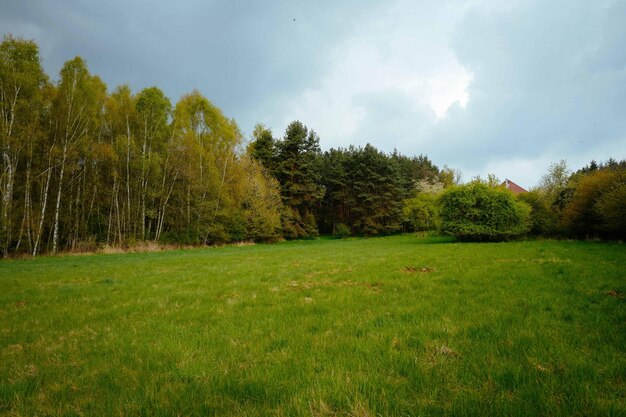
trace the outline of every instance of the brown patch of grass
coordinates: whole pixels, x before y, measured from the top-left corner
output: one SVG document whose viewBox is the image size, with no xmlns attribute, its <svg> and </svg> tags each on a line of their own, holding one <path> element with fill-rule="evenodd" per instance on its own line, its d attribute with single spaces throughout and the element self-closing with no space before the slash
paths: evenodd
<svg viewBox="0 0 626 417">
<path fill-rule="evenodd" d="M 230 246 L 240 247 L 247 246 L 254 246 L 256 242 L 252 241 L 239 241 L 241 242 L 236 242 L 229 245 Z"/>
<path fill-rule="evenodd" d="M 33 377 L 37 375 L 38 373 L 38 369 L 34 364 L 30 364 L 25 367 L 23 374 L 27 377 Z"/>
<path fill-rule="evenodd" d="M 23 350 L 23 346 L 20 344 L 12 344 L 14 345 L 10 345 L 6 348 L 6 352 L 9 354 L 13 354 L 21 352 Z"/>
<path fill-rule="evenodd" d="M 309 404 L 310 415 L 316 417 L 324 417 L 337 416 L 337 411 L 327 404 L 321 399 L 317 400 L 319 401 L 315 401 Z"/>
<path fill-rule="evenodd" d="M 457 352 L 453 349 L 444 345 L 443 345 L 438 349 L 437 353 L 444 356 L 452 357 L 459 356 Z"/>
<path fill-rule="evenodd" d="M 607 292 L 607 294 L 608 296 L 616 298 L 623 299 L 625 298 L 624 294 L 617 290 L 611 290 Z"/>
<path fill-rule="evenodd" d="M 297 281 L 290 281 L 287 285 L 289 288 L 295 291 L 303 290 L 307 290 L 315 288 L 345 287 L 359 286 L 366 288 L 372 292 L 377 293 L 382 292 L 381 283 L 375 282 L 361 282 L 349 280 L 337 282 L 323 281 L 308 281 L 301 284 Z"/>
<path fill-rule="evenodd" d="M 368 408 L 358 401 L 357 403 L 353 405 L 350 413 L 350 417 L 373 417 L 376 415 L 375 414 L 371 412 Z"/>
<path fill-rule="evenodd" d="M 400 350 L 401 346 L 401 344 L 400 340 L 396 337 L 395 336 L 392 340 L 391 345 L 392 349 L 396 350 Z"/>
<path fill-rule="evenodd" d="M 436 271 L 436 269 L 435 268 L 427 267 L 416 267 L 409 266 L 402 268 L 401 272 L 408 273 L 428 273 Z"/>
</svg>

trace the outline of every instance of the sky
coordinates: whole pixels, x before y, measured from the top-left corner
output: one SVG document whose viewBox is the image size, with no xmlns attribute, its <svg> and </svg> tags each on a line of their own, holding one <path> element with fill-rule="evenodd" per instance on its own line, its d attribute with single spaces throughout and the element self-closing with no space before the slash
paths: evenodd
<svg viewBox="0 0 626 417">
<path fill-rule="evenodd" d="M 536 186 L 551 164 L 564 158 L 574 171 L 592 160 L 626 159 L 626 0 L 449 0 L 273 1 L 181 0 L 170 2 L 136 0 L 87 1 L 83 0 L 0 0 L 0 33 L 34 39 L 39 45 L 43 66 L 54 81 L 64 62 L 78 55 L 85 58 L 91 72 L 100 76 L 111 90 L 126 83 L 136 92 L 156 84 L 175 102 L 196 88 L 237 122 L 248 140 L 256 123 L 263 123 L 281 138 L 288 123 L 298 119 L 319 134 L 322 149 L 370 143 L 387 152 L 396 150 L 407 155 L 426 154 L 435 164 L 460 170 L 465 181 L 492 173 L 527 188 Z"/>
</svg>

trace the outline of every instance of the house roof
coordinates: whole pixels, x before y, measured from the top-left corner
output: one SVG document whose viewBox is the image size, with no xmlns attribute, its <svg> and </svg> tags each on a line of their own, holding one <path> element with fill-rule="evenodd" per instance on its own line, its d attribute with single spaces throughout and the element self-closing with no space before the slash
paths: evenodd
<svg viewBox="0 0 626 417">
<path fill-rule="evenodd" d="M 514 194 L 519 194 L 528 192 L 528 191 L 512 181 L 508 179 L 504 179 L 506 180 L 500 185 L 503 186 L 509 190 Z"/>
</svg>

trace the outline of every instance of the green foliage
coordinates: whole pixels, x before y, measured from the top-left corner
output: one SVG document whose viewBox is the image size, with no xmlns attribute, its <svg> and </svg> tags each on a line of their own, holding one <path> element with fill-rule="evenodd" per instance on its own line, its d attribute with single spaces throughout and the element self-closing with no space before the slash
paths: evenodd
<svg viewBox="0 0 626 417">
<path fill-rule="evenodd" d="M 339 238 L 339 239 L 351 236 L 351 230 L 349 226 L 343 223 L 340 223 L 335 226 L 335 229 L 333 233 L 333 236 Z"/>
<path fill-rule="evenodd" d="M 543 176 L 541 181 L 540 188 L 545 195 L 545 199 L 551 202 L 553 210 L 560 216 L 561 212 L 567 203 L 571 194 L 568 186 L 571 173 L 565 160 L 562 160 L 556 163 L 551 164 L 548 170 L 548 173 Z"/>
<path fill-rule="evenodd" d="M 563 210 L 562 225 L 566 231 L 579 238 L 599 237 L 612 238 L 626 238 L 626 190 L 626 168 L 615 167 L 594 170 L 576 175 L 572 181 L 573 192 L 570 200 Z"/>
<path fill-rule="evenodd" d="M 618 181 L 597 200 L 594 208 L 603 221 L 602 234 L 610 238 L 618 238 L 622 240 L 626 240 L 626 179 L 623 174 Z"/>
<path fill-rule="evenodd" d="M 438 229 L 440 224 L 439 215 L 438 195 L 431 193 L 420 192 L 415 196 L 409 199 L 405 200 L 403 209 L 404 221 L 408 226 L 410 231 L 425 231 Z"/>
<path fill-rule="evenodd" d="M 318 236 L 318 230 L 316 220 L 312 211 L 324 194 L 324 190 L 320 185 L 320 160 L 319 137 L 300 122 L 295 120 L 287 128 L 283 140 L 277 142 L 277 161 L 274 173 L 280 184 L 283 200 L 285 207 L 283 218 L 283 229 L 286 237 L 291 239 L 313 237 Z"/>
<path fill-rule="evenodd" d="M 440 224 L 438 197 L 444 189 L 443 184 L 438 177 L 433 176 L 429 179 L 423 179 L 416 182 L 413 191 L 413 196 L 404 201 L 403 214 L 403 222 L 405 226 L 405 230 L 412 231 L 420 231 L 435 230 L 439 228 Z"/>
<path fill-rule="evenodd" d="M 529 233 L 536 236 L 555 236 L 558 232 L 558 226 L 559 218 L 557 214 L 552 208 L 552 204 L 546 197 L 546 195 L 537 190 L 534 190 L 529 192 L 520 194 L 516 198 L 530 206 L 530 212 L 529 216 L 530 222 L 530 228 Z"/>
<path fill-rule="evenodd" d="M 413 160 L 395 154 L 387 155 L 368 143 L 364 148 L 332 149 L 324 154 L 322 168 L 322 183 L 327 193 L 318 212 L 325 223 L 321 226 L 330 233 L 336 223 L 347 224 L 356 235 L 371 235 L 393 233 L 401 230 L 403 200 L 407 192 L 405 185 L 411 179 L 403 177 L 403 172 L 407 172 L 407 167 L 414 169 Z M 406 165 L 403 170 L 401 163 Z"/>
<path fill-rule="evenodd" d="M 426 156 L 408 157 L 395 152 L 387 156 L 370 145 L 363 149 L 331 150 L 332 157 L 321 156 L 318 136 L 299 122 L 290 123 L 282 139 L 275 139 L 269 129 L 257 124 L 245 156 L 241 148 L 241 133 L 236 123 L 196 90 L 182 97 L 174 106 L 158 87 L 149 87 L 135 93 L 125 84 L 108 93 L 105 83 L 90 73 L 86 63 L 80 56 L 64 63 L 57 83 L 50 84 L 40 65 L 37 44 L 7 36 L 0 45 L 0 99 L 1 125 L 0 190 L 0 248 L 3 257 L 15 252 L 41 253 L 46 251 L 77 250 L 87 247 L 85 242 L 122 247 L 134 242 L 177 240 L 192 244 L 227 242 L 240 239 L 273 240 L 282 235 L 289 238 L 316 237 L 320 230 L 332 234 L 333 225 L 344 223 L 356 233 L 370 235 L 401 231 L 403 200 L 410 196 L 415 180 L 439 176 L 439 170 Z M 277 183 L 282 201 L 274 201 Z M 281 227 L 276 227 L 276 213 L 281 217 Z"/>
<path fill-rule="evenodd" d="M 470 183 L 465 185 L 450 188 L 443 193 L 440 198 L 441 210 L 441 230 L 445 233 L 456 237 L 462 240 L 483 241 L 497 241 L 510 239 L 525 234 L 528 230 L 529 206 L 523 202 L 516 200 L 512 194 L 507 190 L 499 188 L 493 188 L 481 183 Z"/>
<path fill-rule="evenodd" d="M 245 229 L 245 238 L 256 241 L 269 241 L 276 240 L 281 234 L 281 221 L 282 203 L 279 184 L 256 160 L 249 157 L 243 157 L 240 164 L 243 171 L 239 177 L 241 181 L 239 195 L 241 202 L 241 222 Z"/>
<path fill-rule="evenodd" d="M 274 172 L 276 167 L 276 142 L 273 137 L 271 131 L 261 124 L 257 124 L 254 129 L 253 136 L 254 140 L 248 145 L 247 151 L 250 156 L 260 162 L 265 168 L 271 172 Z"/>
<path fill-rule="evenodd" d="M 38 47 L 34 42 L 10 36 L 4 37 L 0 45 L 0 254 L 5 257 L 15 245 L 19 246 L 22 239 L 22 233 L 18 231 L 18 225 L 31 220 L 19 215 L 20 202 L 29 207 L 36 203 L 29 196 L 27 201 L 18 198 L 22 181 L 27 182 L 29 186 L 39 180 L 31 172 L 37 168 L 35 144 L 42 140 L 45 123 L 44 118 L 47 106 L 45 94 L 48 88 L 47 79 L 41 66 Z M 20 175 L 25 166 L 28 173 L 27 177 Z"/>
</svg>

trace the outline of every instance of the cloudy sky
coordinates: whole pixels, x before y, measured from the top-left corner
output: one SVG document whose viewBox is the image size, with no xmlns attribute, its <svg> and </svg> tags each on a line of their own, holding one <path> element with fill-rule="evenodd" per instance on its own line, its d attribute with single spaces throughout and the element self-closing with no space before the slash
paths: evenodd
<svg viewBox="0 0 626 417">
<path fill-rule="evenodd" d="M 0 32 L 37 40 L 46 71 L 55 79 L 64 61 L 79 55 L 86 59 L 92 73 L 99 74 L 111 89 L 126 82 L 135 91 L 157 84 L 174 102 L 195 87 L 237 121 L 247 138 L 258 121 L 266 125 L 279 137 L 290 121 L 298 119 L 320 134 L 322 148 L 371 143 L 386 151 L 428 155 L 436 164 L 461 169 L 465 180 L 490 173 L 509 178 L 526 187 L 535 186 L 550 164 L 564 158 L 575 170 L 593 159 L 626 158 L 626 0 L 502 0 L 272 1 L 183 0 L 168 2 L 117 0 L 99 1 L 0 0 Z"/>
</svg>

